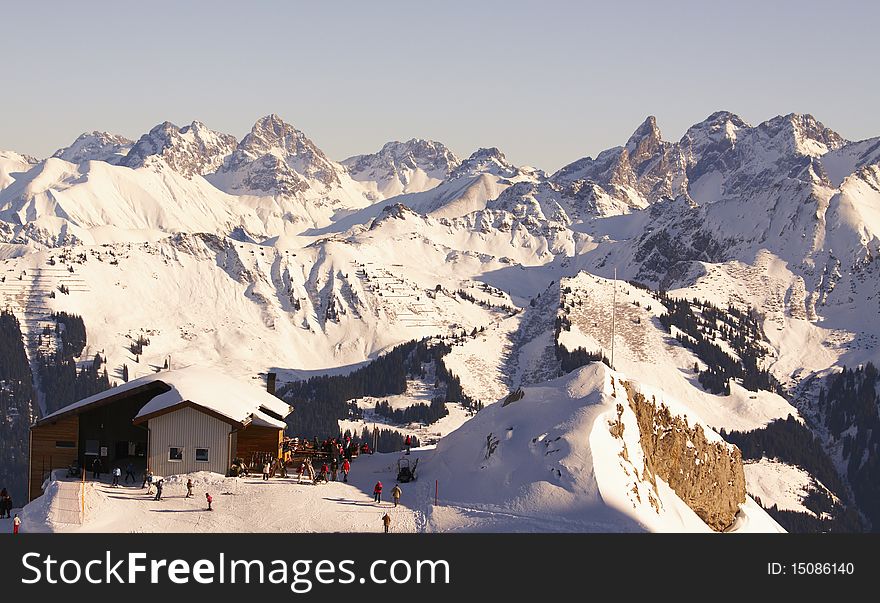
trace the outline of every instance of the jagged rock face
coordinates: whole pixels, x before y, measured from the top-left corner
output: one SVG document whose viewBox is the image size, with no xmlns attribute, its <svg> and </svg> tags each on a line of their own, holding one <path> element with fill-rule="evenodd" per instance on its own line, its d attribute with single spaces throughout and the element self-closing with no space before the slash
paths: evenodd
<svg viewBox="0 0 880 603">
<path fill-rule="evenodd" d="M 580 188 L 588 187 L 594 190 L 594 199 L 606 195 L 619 201 L 620 206 L 632 208 L 641 208 L 662 198 L 676 196 L 686 191 L 687 183 L 684 160 L 678 145 L 663 141 L 654 117 L 650 116 L 636 130 L 624 146 L 603 151 L 594 159 L 587 157 L 562 168 L 552 176 L 551 180 L 563 186 L 576 184 Z"/>
<path fill-rule="evenodd" d="M 52 156 L 75 164 L 79 164 L 88 161 L 103 161 L 114 164 L 119 163 L 129 151 L 134 143 L 125 137 L 105 132 L 94 131 L 90 133 L 83 133 L 69 146 L 57 150 Z"/>
<path fill-rule="evenodd" d="M 374 181 L 380 184 L 380 190 L 388 187 L 390 182 L 394 181 L 398 182 L 402 191 L 413 192 L 408 186 L 415 171 L 420 170 L 432 177 L 442 180 L 446 179 L 449 175 L 461 162 L 449 149 L 442 144 L 434 141 L 418 139 L 412 139 L 405 142 L 394 141 L 385 144 L 377 154 L 358 155 L 345 160 L 341 163 L 347 167 L 351 176 L 358 181 Z"/>
<path fill-rule="evenodd" d="M 739 131 L 750 126 L 737 115 L 724 111 L 711 114 L 706 120 L 689 128 L 682 138 L 679 143 L 684 161 L 687 167 L 687 176 L 689 181 L 696 181 L 699 177 L 708 172 L 716 165 L 724 168 L 723 158 L 727 152 L 731 150 L 735 144 Z"/>
<path fill-rule="evenodd" d="M 490 174 L 506 178 L 510 178 L 515 177 L 518 173 L 517 168 L 510 163 L 502 152 L 497 148 L 494 147 L 490 148 L 480 148 L 464 161 L 454 170 L 449 174 L 449 179 L 454 179 L 475 176 L 481 174 Z"/>
<path fill-rule="evenodd" d="M 235 148 L 237 141 L 234 136 L 213 131 L 197 120 L 181 129 L 169 122 L 159 124 L 137 141 L 121 164 L 133 168 L 148 166 L 154 161 L 161 160 L 173 169 L 189 178 L 198 175 L 204 175 L 216 171 Z"/>
<path fill-rule="evenodd" d="M 687 196 L 682 196 L 674 200 L 665 200 L 648 208 L 652 219 L 652 227 L 644 231 L 634 243 L 633 260 L 638 264 L 637 280 L 644 283 L 651 283 L 663 288 L 675 279 L 676 273 L 685 269 L 692 261 L 720 262 L 725 260 L 732 242 L 716 238 L 713 233 L 705 229 L 705 211 L 699 207 Z"/>
<path fill-rule="evenodd" d="M 754 127 L 739 127 L 732 118 L 725 122 L 722 117 L 709 126 L 710 132 L 715 125 L 715 142 L 708 145 L 694 145 L 690 147 L 691 161 L 700 157 L 690 170 L 690 182 L 695 185 L 701 176 L 715 174 L 719 181 L 714 197 L 704 194 L 694 198 L 701 203 L 733 198 L 746 199 L 791 179 L 799 180 L 808 184 L 830 185 L 823 175 L 819 157 L 846 144 L 844 139 L 808 115 L 791 114 L 773 118 Z"/>
<path fill-rule="evenodd" d="M 700 424 L 689 426 L 685 418 L 671 414 L 667 407 L 648 400 L 627 382 L 625 385 L 630 406 L 637 418 L 640 432 L 640 441 L 645 457 L 645 464 L 642 477 L 655 484 L 656 477 L 663 479 L 690 508 L 708 525 L 716 531 L 723 531 L 732 525 L 740 506 L 746 499 L 745 477 L 741 453 L 737 447 L 723 442 L 709 442 Z"/>
<path fill-rule="evenodd" d="M 240 173 L 240 180 L 231 186 L 235 190 L 246 192 L 250 191 L 292 196 L 309 188 L 309 180 L 329 187 L 340 184 L 339 168 L 303 133 L 273 114 L 257 121 L 250 132 L 242 140 L 221 170 L 226 173 Z"/>
</svg>

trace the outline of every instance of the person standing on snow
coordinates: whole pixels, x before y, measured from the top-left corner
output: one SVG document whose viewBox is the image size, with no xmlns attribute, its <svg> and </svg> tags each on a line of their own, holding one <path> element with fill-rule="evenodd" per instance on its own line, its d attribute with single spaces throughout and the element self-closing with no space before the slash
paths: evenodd
<svg viewBox="0 0 880 603">
<path fill-rule="evenodd" d="M 207 511 L 212 511 L 212 503 L 213 499 L 211 495 L 210 494 L 206 492 L 205 497 L 206 495 L 206 500 L 208 507 Z"/>
<path fill-rule="evenodd" d="M 378 481 L 374 487 L 374 502 L 381 503 L 381 496 L 383 487 L 381 481 Z"/>
<path fill-rule="evenodd" d="M 264 482 L 269 480 L 270 469 L 270 465 L 268 461 L 263 464 L 263 478 Z"/>
<path fill-rule="evenodd" d="M 160 478 L 157 482 L 156 485 L 157 493 L 156 491 L 155 499 L 156 501 L 160 501 L 162 496 L 163 486 L 163 484 L 164 480 Z"/>
<path fill-rule="evenodd" d="M 21 521 L 17 513 L 14 517 L 13 522 L 13 534 L 18 534 L 20 529 Z"/>
<path fill-rule="evenodd" d="M 410 435 L 407 435 L 405 439 L 406 452 L 405 454 L 409 455 L 410 453 L 410 449 L 412 441 Z"/>
<path fill-rule="evenodd" d="M 100 458 L 96 457 L 92 464 L 93 475 L 93 479 L 99 480 L 102 472 L 102 464 Z"/>
<path fill-rule="evenodd" d="M 391 493 L 394 505 L 394 508 L 398 506 L 400 498 L 402 494 L 402 490 L 396 483 Z"/>
<path fill-rule="evenodd" d="M 191 479 L 192 478 L 188 478 L 186 486 L 187 488 L 187 493 L 184 498 L 189 498 L 193 496 L 193 483 Z"/>
<path fill-rule="evenodd" d="M 115 487 L 119 487 L 119 480 L 121 476 L 121 469 L 118 467 L 114 467 L 112 474 L 113 475 L 112 486 Z"/>
<path fill-rule="evenodd" d="M 348 483 L 348 477 L 351 466 L 348 457 L 342 462 L 343 481 Z"/>
<path fill-rule="evenodd" d="M 335 456 L 331 461 L 330 468 L 332 481 L 337 481 L 338 469 L 338 461 Z"/>
<path fill-rule="evenodd" d="M 391 518 L 387 512 L 386 512 L 382 518 L 382 519 L 384 526 L 384 533 L 389 533 L 389 527 L 391 522 Z"/>
<path fill-rule="evenodd" d="M 132 483 L 136 483 L 136 479 L 134 473 L 134 467 L 133 463 L 129 462 L 126 468 L 125 483 L 129 483 L 128 482 L 130 476 Z"/>
</svg>

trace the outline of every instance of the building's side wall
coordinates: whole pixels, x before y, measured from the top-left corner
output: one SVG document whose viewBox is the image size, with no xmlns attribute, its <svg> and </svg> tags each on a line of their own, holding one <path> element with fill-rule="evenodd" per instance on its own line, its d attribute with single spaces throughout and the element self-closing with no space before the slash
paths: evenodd
<svg viewBox="0 0 880 603">
<path fill-rule="evenodd" d="M 36 426 L 31 429 L 29 483 L 29 500 L 33 500 L 42 494 L 42 483 L 48 477 L 51 470 L 69 467 L 78 457 L 79 416 L 73 415 L 53 422 Z M 72 443 L 74 447 L 59 447 L 57 443 Z"/>
<path fill-rule="evenodd" d="M 149 420 L 149 466 L 155 475 L 166 476 L 201 471 L 211 471 L 225 475 L 228 469 L 230 432 L 232 428 L 229 424 L 190 407 L 188 407 L 153 418 Z M 169 461 L 169 451 L 170 447 L 183 447 L 183 459 L 179 461 Z M 196 448 L 207 448 L 209 452 L 209 462 L 195 461 Z"/>
<path fill-rule="evenodd" d="M 241 457 L 245 462 L 250 463 L 254 454 L 272 453 L 273 458 L 279 458 L 281 453 L 281 447 L 283 434 L 283 430 L 276 428 L 250 425 L 246 428 L 237 432 L 237 446 L 234 456 Z"/>
</svg>

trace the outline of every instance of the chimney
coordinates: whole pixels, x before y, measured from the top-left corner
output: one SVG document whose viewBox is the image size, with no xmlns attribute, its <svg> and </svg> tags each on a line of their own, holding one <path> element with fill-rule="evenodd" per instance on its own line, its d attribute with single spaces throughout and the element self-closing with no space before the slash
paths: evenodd
<svg viewBox="0 0 880 603">
<path fill-rule="evenodd" d="M 277 376 L 275 372 L 269 372 L 267 375 L 267 392 L 270 394 L 275 395 L 276 389 L 276 376 Z"/>
</svg>

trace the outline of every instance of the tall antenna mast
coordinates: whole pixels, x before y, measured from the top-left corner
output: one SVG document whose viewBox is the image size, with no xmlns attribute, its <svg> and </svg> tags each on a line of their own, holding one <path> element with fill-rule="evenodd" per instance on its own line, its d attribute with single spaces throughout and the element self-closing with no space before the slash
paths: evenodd
<svg viewBox="0 0 880 603">
<path fill-rule="evenodd" d="M 611 346 L 611 368 L 614 369 L 614 354 L 615 344 L 616 322 L 616 293 L 617 271 L 615 266 L 614 271 L 613 296 L 612 307 L 612 323 Z"/>
</svg>

